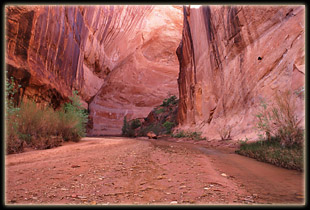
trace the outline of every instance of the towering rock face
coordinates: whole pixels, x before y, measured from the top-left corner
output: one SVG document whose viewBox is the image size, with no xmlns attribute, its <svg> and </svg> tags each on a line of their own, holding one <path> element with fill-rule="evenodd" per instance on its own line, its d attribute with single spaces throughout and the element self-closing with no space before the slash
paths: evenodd
<svg viewBox="0 0 310 210">
<path fill-rule="evenodd" d="M 39 103 L 50 104 L 56 109 L 72 94 L 72 90 L 78 90 L 84 106 L 89 109 L 91 118 L 89 135 L 120 134 L 122 122 L 124 115 L 145 117 L 150 110 L 170 94 L 177 94 L 177 86 L 178 62 L 175 54 L 175 50 L 181 38 L 182 22 L 182 8 L 169 6 L 17 6 L 9 6 L 5 7 L 6 17 L 6 60 L 8 76 L 13 76 L 18 83 L 22 86 L 19 90 L 19 101 L 29 97 Z M 106 132 L 111 128 L 115 129 L 111 132 Z"/>
<path fill-rule="evenodd" d="M 93 122 L 93 126 L 89 133 L 91 135 L 120 135 L 124 117 L 126 116 L 128 120 L 136 118 L 146 117 L 153 107 L 162 103 L 163 99 L 171 95 L 178 95 L 177 83 L 178 69 L 178 61 L 175 51 L 181 39 L 182 29 L 182 7 L 176 7 L 156 6 L 140 23 L 140 27 L 135 29 L 129 37 L 130 39 L 123 42 L 117 41 L 118 45 L 113 47 L 114 56 L 125 56 L 122 58 L 117 58 L 119 62 L 117 66 L 113 67 L 113 71 L 106 79 L 105 83 L 89 105 Z"/>
<path fill-rule="evenodd" d="M 184 7 L 183 37 L 177 51 L 180 67 L 180 71 L 178 81 L 180 102 L 179 106 L 178 119 L 182 129 L 192 129 L 201 130 L 205 136 L 212 138 L 219 138 L 219 129 L 223 129 L 225 124 L 233 127 L 232 134 L 235 139 L 247 137 L 251 138 L 255 136 L 254 123 L 255 115 L 262 99 L 273 104 L 275 91 L 289 90 L 295 92 L 304 87 L 305 65 L 305 40 L 304 36 L 305 6 L 204 6 L 196 8 Z M 297 115 L 304 120 L 304 99 L 297 97 Z"/>
</svg>

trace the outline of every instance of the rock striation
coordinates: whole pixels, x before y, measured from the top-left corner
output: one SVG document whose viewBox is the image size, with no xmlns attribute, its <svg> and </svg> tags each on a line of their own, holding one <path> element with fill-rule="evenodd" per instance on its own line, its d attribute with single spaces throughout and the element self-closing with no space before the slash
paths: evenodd
<svg viewBox="0 0 310 210">
<path fill-rule="evenodd" d="M 192 7 L 188 6 L 183 9 L 184 14 L 182 40 L 179 45 L 177 52 L 180 68 L 178 81 L 179 89 L 179 101 L 178 119 L 181 129 L 201 130 L 206 137 L 219 139 L 219 130 L 228 125 L 233 127 L 231 135 L 237 139 L 246 137 L 250 138 L 256 136 L 254 128 L 253 130 L 255 114 L 260 105 L 261 98 L 272 104 L 274 100 L 275 91 L 289 90 L 295 92 L 304 88 L 305 66 L 305 6 L 208 6 Z M 297 115 L 304 120 L 304 101 L 303 97 L 297 97 Z"/>
<path fill-rule="evenodd" d="M 18 92 L 18 102 L 30 98 L 39 103 L 52 105 L 56 109 L 72 95 L 72 90 L 78 90 L 84 106 L 90 113 L 89 135 L 120 134 L 123 117 L 128 114 L 128 117 L 146 116 L 151 109 L 170 94 L 177 94 L 177 87 L 178 63 L 175 50 L 181 38 L 182 22 L 182 8 L 175 6 L 107 6 L 6 6 L 5 10 L 6 20 L 6 56 L 7 76 L 12 77 L 22 86 Z"/>
<path fill-rule="evenodd" d="M 89 109 L 90 119 L 88 135 L 120 135 L 124 116 L 127 120 L 146 117 L 151 110 L 169 96 L 179 94 L 178 122 L 180 129 L 201 130 L 206 137 L 219 138 L 218 130 L 227 126 L 233 127 L 231 135 L 235 138 L 256 136 L 253 127 L 254 116 L 260 105 L 261 98 L 273 104 L 275 92 L 287 89 L 298 93 L 305 85 L 305 6 L 184 6 L 124 6 L 118 5 L 84 6 L 5 6 L 6 35 L 5 59 L 8 77 L 14 77 L 16 82 L 21 85 L 16 98 L 17 102 L 31 98 L 38 103 L 49 104 L 56 109 L 72 95 L 72 90 L 77 90 L 85 108 Z M 304 119 L 304 98 L 296 97 L 298 118 Z"/>
<path fill-rule="evenodd" d="M 118 60 L 117 65 L 112 67 L 113 71 L 105 80 L 104 84 L 95 96 L 89 105 L 91 111 L 92 123 L 93 126 L 89 132 L 90 135 L 120 135 L 124 117 L 126 116 L 127 120 L 146 117 L 154 106 L 161 104 L 162 101 L 169 96 L 178 94 L 177 78 L 179 69 L 177 57 L 175 51 L 181 39 L 182 23 L 182 7 L 155 6 L 152 10 L 139 24 L 131 33 L 127 34 L 128 40 L 121 38 L 117 41 L 118 45 L 112 47 L 114 55 Z"/>
</svg>

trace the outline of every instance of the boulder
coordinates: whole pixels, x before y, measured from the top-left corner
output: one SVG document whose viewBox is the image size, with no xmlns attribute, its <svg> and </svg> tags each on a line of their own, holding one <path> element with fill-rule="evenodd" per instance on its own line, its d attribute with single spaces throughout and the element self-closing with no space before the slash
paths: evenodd
<svg viewBox="0 0 310 210">
<path fill-rule="evenodd" d="M 150 131 L 147 133 L 147 137 L 150 139 L 157 139 L 157 135 L 152 131 Z"/>
</svg>

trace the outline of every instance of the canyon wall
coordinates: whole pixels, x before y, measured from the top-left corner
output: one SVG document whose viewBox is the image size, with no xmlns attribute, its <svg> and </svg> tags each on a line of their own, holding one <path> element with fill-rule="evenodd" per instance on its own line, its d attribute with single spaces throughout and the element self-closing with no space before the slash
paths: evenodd
<svg viewBox="0 0 310 210">
<path fill-rule="evenodd" d="M 107 78 L 102 87 L 93 99 L 89 106 L 91 111 L 93 126 L 89 133 L 91 135 L 120 135 L 124 117 L 126 116 L 127 120 L 146 117 L 153 108 L 161 103 L 166 98 L 172 95 L 178 95 L 178 90 L 177 79 L 179 70 L 177 57 L 175 51 L 181 39 L 182 33 L 182 7 L 164 6 L 156 6 L 141 23 L 141 27 L 132 32 L 131 40 L 118 41 L 119 46 L 112 46 L 117 55 L 124 55 L 123 49 L 128 53 L 126 57 L 119 62 L 117 66 L 113 68 L 114 70 Z"/>
<path fill-rule="evenodd" d="M 270 107 L 274 102 L 274 96 L 277 91 L 289 90 L 294 93 L 300 92 L 305 86 L 305 6 L 272 6 L 218 6 L 184 7 L 184 14 L 182 40 L 177 50 L 180 67 L 178 82 L 179 86 L 179 96 L 180 100 L 178 113 L 179 129 L 186 129 L 203 131 L 203 135 L 211 139 L 220 139 L 219 132 L 227 126 L 232 126 L 231 134 L 233 139 L 256 138 L 258 133 L 254 130 L 255 122 L 255 115 L 260 107 L 261 100 L 267 101 Z M 304 99 L 301 95 L 296 99 L 296 113 L 304 126 Z"/>
<path fill-rule="evenodd" d="M 84 107 L 90 111 L 90 122 L 88 131 L 90 135 L 120 134 L 124 116 L 133 117 L 146 117 L 153 107 L 161 102 L 167 96 L 178 93 L 177 86 L 178 63 L 175 51 L 181 38 L 182 22 L 182 7 L 172 6 L 107 6 L 6 6 L 5 10 L 6 16 L 6 57 L 7 77 L 12 76 L 21 87 L 18 91 L 17 102 L 30 98 L 38 103 L 49 104 L 56 109 L 71 96 L 73 90 L 77 90 Z"/>
<path fill-rule="evenodd" d="M 219 129 L 226 125 L 231 125 L 233 138 L 257 136 L 253 129 L 255 117 L 262 99 L 273 104 L 275 92 L 287 89 L 297 93 L 305 86 L 305 40 L 304 36 L 305 14 L 305 6 L 217 6 L 188 7 L 168 6 L 107 6 L 6 6 L 6 56 L 7 77 L 13 76 L 20 86 L 16 100 L 19 102 L 29 97 L 38 103 L 49 104 L 56 109 L 71 96 L 73 90 L 78 90 L 83 106 L 90 111 L 89 135 L 120 135 L 124 116 L 128 119 L 144 117 L 157 105 L 169 96 L 178 94 L 178 84 L 180 101 L 178 113 L 179 128 L 203 131 L 203 135 L 212 138 L 219 138 Z M 296 111 L 299 118 L 304 119 L 304 98 L 296 97 L 297 106 Z"/>
</svg>

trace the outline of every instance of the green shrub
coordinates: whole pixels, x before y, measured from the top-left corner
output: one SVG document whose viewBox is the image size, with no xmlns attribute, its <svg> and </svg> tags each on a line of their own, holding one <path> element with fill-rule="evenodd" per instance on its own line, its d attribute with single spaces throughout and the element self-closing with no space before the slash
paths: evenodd
<svg viewBox="0 0 310 210">
<path fill-rule="evenodd" d="M 30 138 L 36 138 L 47 139 L 52 136 L 60 136 L 66 141 L 78 141 L 85 136 L 86 132 L 86 126 L 88 115 L 82 107 L 76 94 L 76 92 L 73 92 L 73 97 L 69 98 L 73 101 L 64 105 L 61 110 L 55 111 L 50 107 L 39 108 L 34 101 L 30 101 L 26 103 L 22 103 L 20 108 L 19 127 L 19 136 L 29 144 L 34 141 Z"/>
<path fill-rule="evenodd" d="M 25 102 L 21 103 L 19 112 L 18 123 L 19 124 L 18 129 L 18 133 L 21 139 L 25 141 L 28 145 L 29 143 L 30 145 L 32 136 L 35 137 L 43 135 L 43 115 L 44 111 L 37 107 L 36 103 L 32 101 L 28 101 L 30 102 Z"/>
<path fill-rule="evenodd" d="M 169 134 L 170 134 L 173 127 L 174 127 L 174 123 L 170 122 L 171 121 L 166 121 L 163 125 L 163 126 L 166 130 L 166 133 Z"/>
<path fill-rule="evenodd" d="M 178 103 L 178 100 L 176 96 L 174 95 L 170 97 L 165 99 L 164 100 L 161 106 L 168 107 L 170 105 L 174 105 Z"/>
<path fill-rule="evenodd" d="M 122 134 L 124 136 L 126 136 L 127 131 L 129 127 L 129 125 L 127 121 L 127 117 L 125 115 L 123 119 Z"/>
<path fill-rule="evenodd" d="M 156 109 L 155 113 L 158 114 L 160 114 L 164 112 L 166 110 L 163 108 L 159 108 L 161 109 Z"/>
<path fill-rule="evenodd" d="M 206 138 L 201 136 L 201 134 L 203 133 L 199 132 L 193 131 L 195 132 L 190 132 L 188 136 L 189 136 L 189 138 L 197 140 L 205 140 Z"/>
<path fill-rule="evenodd" d="M 72 112 L 74 111 L 66 111 L 64 107 L 61 108 L 63 109 L 59 111 L 58 114 L 60 121 L 58 125 L 59 134 L 61 135 L 64 141 L 68 141 L 70 140 L 75 141 L 79 141 L 79 140 L 81 136 L 78 135 L 79 131 L 78 130 L 78 126 L 79 120 L 77 116 Z"/>
<path fill-rule="evenodd" d="M 270 163 L 277 166 L 289 169 L 293 169 L 301 171 L 303 170 L 303 149 L 296 145 L 288 146 L 284 148 L 281 144 L 281 138 L 271 137 L 271 140 L 262 140 L 255 142 L 248 143 L 247 141 L 242 141 L 239 150 L 234 151 L 238 154 L 257 159 L 258 160 L 264 162 Z"/>
<path fill-rule="evenodd" d="M 6 150 L 7 154 L 22 152 L 23 150 L 23 142 L 20 138 L 17 131 L 18 131 L 17 116 L 11 114 L 6 116 Z"/>
<path fill-rule="evenodd" d="M 259 141 L 250 143 L 245 142 L 241 142 L 240 149 L 236 151 L 236 153 L 250 157 L 282 167 L 290 169 L 303 170 L 303 157 L 304 131 L 300 125 L 301 120 L 297 118 L 297 114 L 295 112 L 296 108 L 295 104 L 296 98 L 290 91 L 286 90 L 286 91 L 275 94 L 275 103 L 273 106 L 269 106 L 266 102 L 262 100 L 259 112 L 256 115 L 257 122 L 256 127 L 260 133 L 258 134 L 259 138 Z M 294 94 L 300 94 L 300 92 Z"/>
<path fill-rule="evenodd" d="M 188 131 L 186 132 L 182 130 L 177 133 L 172 135 L 172 137 L 179 138 L 188 138 L 196 140 L 206 140 L 206 137 L 202 137 L 201 134 L 203 133 L 195 131 L 193 132 Z"/>
<path fill-rule="evenodd" d="M 61 127 L 63 127 L 62 131 L 62 135 L 65 141 L 66 140 L 79 141 L 80 139 L 86 135 L 86 127 L 88 120 L 88 114 L 87 112 L 82 106 L 77 95 L 77 91 L 73 91 L 73 95 L 74 96 L 70 97 L 71 102 L 69 103 L 65 103 L 65 104 L 62 109 L 63 111 L 59 113 L 59 117 L 62 121 L 61 123 Z"/>
<path fill-rule="evenodd" d="M 158 135 L 163 132 L 163 128 L 164 129 L 161 125 L 154 123 L 149 125 L 145 127 L 144 127 L 139 130 L 139 134 L 137 135 L 142 136 L 146 136 L 148 132 L 152 131 L 153 132 L 157 135 Z"/>
<path fill-rule="evenodd" d="M 182 138 L 187 137 L 186 133 L 182 130 L 177 133 L 172 135 L 173 137 L 178 138 Z"/>
<path fill-rule="evenodd" d="M 130 124 L 131 129 L 135 129 L 141 126 L 141 123 L 139 119 L 135 119 L 131 121 L 131 126 Z"/>
<path fill-rule="evenodd" d="M 178 100 L 177 100 L 176 96 L 171 96 L 163 101 L 162 105 L 155 107 L 149 115 L 151 117 L 144 118 L 144 122 L 142 126 L 140 119 L 134 119 L 130 121 L 127 121 L 126 117 L 124 117 L 122 129 L 122 136 L 132 137 L 137 136 L 146 136 L 148 132 L 153 131 L 156 135 L 165 134 L 163 133 L 170 134 L 173 127 L 175 126 L 176 122 L 177 106 L 171 106 L 173 105 L 177 105 Z"/>
<path fill-rule="evenodd" d="M 301 120 L 298 119 L 295 112 L 296 108 L 294 95 L 289 91 L 285 91 L 280 94 L 278 93 L 275 94 L 275 105 L 269 108 L 268 105 L 265 101 L 261 100 L 261 107 L 260 111 L 256 114 L 257 124 L 257 129 L 261 132 L 263 132 L 263 134 L 260 133 L 261 136 L 265 135 L 265 139 L 269 140 L 273 137 L 279 138 L 282 146 L 290 146 L 295 144 L 301 146 L 303 145 L 304 139 L 304 131 L 299 125 Z"/>
<path fill-rule="evenodd" d="M 6 131 L 6 150 L 7 154 L 22 152 L 23 150 L 23 144 L 22 140 L 19 139 L 18 132 L 18 116 L 19 108 L 14 105 L 13 97 L 14 95 L 17 91 L 14 86 L 14 79 L 8 80 L 10 79 L 6 78 L 5 83 L 5 113 L 6 125 L 5 123 Z"/>
<path fill-rule="evenodd" d="M 23 149 L 24 142 L 29 146 L 38 149 L 43 149 L 55 147 L 60 145 L 63 139 L 67 141 L 69 140 L 76 141 L 80 140 L 81 137 L 85 136 L 86 130 L 86 126 L 88 115 L 86 111 L 82 107 L 75 92 L 73 92 L 73 97 L 69 98 L 73 101 L 70 103 L 66 103 L 61 110 L 57 111 L 50 107 L 40 107 L 34 102 L 30 100 L 20 104 L 20 107 L 14 107 L 11 97 L 9 97 L 13 92 L 12 85 L 6 84 L 7 87 L 6 92 L 6 100 L 7 98 L 6 107 L 6 134 L 7 152 L 8 154 L 22 151 Z"/>
<path fill-rule="evenodd" d="M 127 121 L 127 119 L 125 115 L 123 122 L 122 132 L 122 136 L 130 137 L 134 137 L 135 135 L 135 128 L 139 127 L 141 124 L 139 126 L 140 121 L 138 120 L 139 122 L 139 123 L 136 121 L 137 119 L 132 121 L 131 123 Z"/>
<path fill-rule="evenodd" d="M 17 89 L 15 87 L 15 81 L 13 77 L 11 77 L 9 81 L 8 77 L 5 82 L 6 88 L 5 93 L 6 101 L 5 99 L 6 113 L 8 115 L 13 114 L 20 109 L 15 105 L 13 98 L 16 93 L 17 93 Z M 19 88 L 22 86 L 18 85 L 17 88 Z"/>
<path fill-rule="evenodd" d="M 17 133 L 20 140 L 25 141 L 28 145 L 37 149 L 42 149 L 51 148 L 57 146 L 61 144 L 60 138 L 53 138 L 60 135 L 59 126 L 61 121 L 58 117 L 58 113 L 49 107 L 44 107 L 40 108 L 32 100 L 27 102 L 23 102 L 20 107 L 18 119 L 18 129 Z"/>
</svg>

